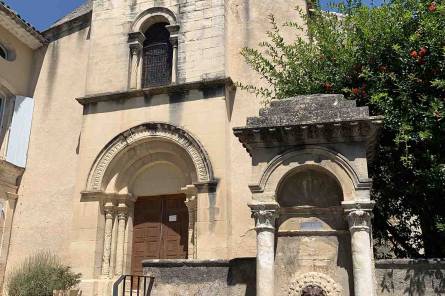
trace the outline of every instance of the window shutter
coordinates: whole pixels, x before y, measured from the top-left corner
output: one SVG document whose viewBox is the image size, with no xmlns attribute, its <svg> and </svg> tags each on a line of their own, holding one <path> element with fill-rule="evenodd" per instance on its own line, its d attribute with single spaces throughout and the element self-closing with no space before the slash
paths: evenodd
<svg viewBox="0 0 445 296">
<path fill-rule="evenodd" d="M 31 124 L 34 106 L 34 102 L 33 98 L 18 96 L 15 98 L 14 111 L 10 129 L 9 140 L 7 148 L 6 159 L 9 162 L 17 166 L 24 168 L 26 165 L 29 140 L 31 129 Z"/>
</svg>

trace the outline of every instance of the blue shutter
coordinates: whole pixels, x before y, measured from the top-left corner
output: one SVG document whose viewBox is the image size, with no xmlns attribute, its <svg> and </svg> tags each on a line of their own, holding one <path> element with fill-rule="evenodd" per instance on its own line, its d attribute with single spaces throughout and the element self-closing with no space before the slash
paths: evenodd
<svg viewBox="0 0 445 296">
<path fill-rule="evenodd" d="M 34 102 L 33 98 L 18 96 L 15 99 L 14 111 L 10 129 L 9 140 L 7 148 L 6 160 L 15 165 L 24 168 L 26 165 L 29 140 L 31 128 L 32 117 L 34 106 Z"/>
</svg>

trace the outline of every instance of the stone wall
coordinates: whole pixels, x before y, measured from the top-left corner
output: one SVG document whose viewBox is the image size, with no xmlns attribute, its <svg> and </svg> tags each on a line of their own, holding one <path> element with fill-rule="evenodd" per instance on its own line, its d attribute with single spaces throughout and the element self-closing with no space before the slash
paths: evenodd
<svg viewBox="0 0 445 296">
<path fill-rule="evenodd" d="M 144 270 L 144 274 L 155 277 L 152 296 L 168 295 L 173 296 L 209 295 L 216 296 L 224 295 L 243 296 L 252 296 L 256 295 L 255 281 L 256 279 L 255 266 L 255 258 L 242 258 L 231 260 L 194 260 L 190 261 L 180 260 L 149 260 L 143 262 Z"/>
<path fill-rule="evenodd" d="M 132 26 L 135 20 L 142 14 L 149 11 L 155 15 L 160 11 L 170 10 L 176 17 L 176 22 L 180 27 L 178 45 L 178 74 L 179 82 L 187 82 L 225 76 L 225 56 L 224 29 L 225 21 L 224 16 L 225 10 L 224 1 L 218 0 L 186 1 L 182 0 L 162 1 L 149 0 L 123 1 L 96 0 L 93 4 L 91 35 L 92 48 L 89 58 L 90 62 L 88 72 L 88 78 L 86 92 L 90 94 L 126 90 L 128 86 L 128 76 L 129 56 L 128 35 L 132 30 Z"/>
<path fill-rule="evenodd" d="M 438 260 L 434 259 L 426 260 L 416 260 L 405 259 L 401 260 L 378 260 L 376 263 L 377 294 L 383 296 L 389 295 L 394 296 L 403 296 L 407 295 L 412 296 L 445 295 L 445 260 Z"/>
</svg>

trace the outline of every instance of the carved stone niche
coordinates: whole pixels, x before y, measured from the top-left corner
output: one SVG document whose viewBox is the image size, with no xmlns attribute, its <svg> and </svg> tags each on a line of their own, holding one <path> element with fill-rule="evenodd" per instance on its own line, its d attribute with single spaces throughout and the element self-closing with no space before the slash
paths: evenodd
<svg viewBox="0 0 445 296">
<path fill-rule="evenodd" d="M 320 287 L 316 285 L 307 285 L 302 291 L 302 296 L 326 296 L 326 292 Z"/>
<path fill-rule="evenodd" d="M 260 203 L 280 202 L 279 221 L 283 221 L 288 216 L 306 214 L 299 211 L 328 208 L 333 210 L 325 211 L 322 221 L 330 221 L 331 228 L 339 235 L 346 229 L 340 204 L 346 201 L 353 202 L 357 200 L 369 201 L 372 181 L 368 176 L 367 162 L 372 155 L 382 118 L 370 116 L 368 108 L 358 106 L 354 100 L 346 100 L 343 95 L 333 94 L 317 94 L 272 101 L 266 108 L 260 109 L 258 116 L 248 118 L 245 126 L 233 128 L 234 133 L 252 158 L 252 173 L 250 187 L 253 202 Z M 331 264 L 325 271 L 342 284 L 342 288 L 326 275 L 315 273 L 307 273 L 293 281 L 289 278 L 292 273 L 304 271 L 296 269 L 290 272 L 272 268 L 267 274 L 263 273 L 264 266 L 257 264 L 257 272 L 269 283 L 275 279 L 279 286 L 277 290 L 288 291 L 288 295 L 296 296 L 309 295 L 340 296 L 344 288 L 346 295 L 356 288 L 350 285 L 349 275 L 354 274 L 349 266 L 354 265 L 355 274 L 363 268 L 348 255 L 344 256 L 335 249 L 333 258 L 342 258 L 342 264 Z M 275 262 L 296 261 L 305 259 L 301 252 L 276 252 Z M 258 253 L 259 262 L 267 260 L 271 249 L 274 253 L 275 242 L 271 242 L 268 252 L 262 252 L 264 247 L 257 244 Z M 269 287 L 257 282 L 257 295 L 272 295 Z M 287 228 L 302 236 L 313 235 L 308 232 L 302 233 L 301 228 Z M 281 239 L 289 239 L 289 235 L 280 237 L 276 240 L 278 251 Z M 369 280 L 368 272 L 364 277 L 357 277 L 358 281 L 362 279 Z M 371 259 L 363 265 L 368 269 Z M 295 176 L 287 185 L 286 181 Z M 308 271 L 319 270 L 311 267 Z M 363 295 L 372 295 L 367 291 Z"/>
</svg>

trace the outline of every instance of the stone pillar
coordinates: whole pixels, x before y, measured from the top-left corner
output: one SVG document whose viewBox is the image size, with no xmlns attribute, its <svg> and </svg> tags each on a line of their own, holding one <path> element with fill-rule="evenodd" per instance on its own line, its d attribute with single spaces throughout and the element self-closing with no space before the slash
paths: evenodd
<svg viewBox="0 0 445 296">
<path fill-rule="evenodd" d="M 257 246 L 256 269 L 256 290 L 257 296 L 270 296 L 274 295 L 274 281 L 275 237 L 275 221 L 278 215 L 277 211 L 279 206 L 275 201 L 270 203 L 262 203 L 248 204 L 252 212 L 252 216 L 255 220 L 255 227 L 257 234 Z"/>
<path fill-rule="evenodd" d="M 116 263 L 116 272 L 115 270 L 116 275 L 122 275 L 124 268 L 124 258 L 125 236 L 125 232 L 128 216 L 128 207 L 124 202 L 120 202 L 117 211 L 117 218 L 118 222 L 117 231 L 117 240 Z"/>
<path fill-rule="evenodd" d="M 114 210 L 114 206 L 111 202 L 107 202 L 104 206 L 105 223 L 104 244 L 103 248 L 102 271 L 102 275 L 106 277 L 110 276 L 110 261 L 111 257 L 112 237 L 113 228 Z"/>
<path fill-rule="evenodd" d="M 142 51 L 145 38 L 144 34 L 140 32 L 134 32 L 129 34 L 128 42 L 130 49 L 130 58 L 129 81 L 129 89 L 135 89 L 139 88 L 141 84 L 140 80 L 139 69 L 140 59 Z"/>
<path fill-rule="evenodd" d="M 170 25 L 165 27 L 170 31 L 170 41 L 172 45 L 173 49 L 172 62 L 172 75 L 171 80 L 172 84 L 176 84 L 178 79 L 177 75 L 178 63 L 178 38 L 179 26 L 177 25 Z"/>
<path fill-rule="evenodd" d="M 182 189 L 182 193 L 183 191 L 186 195 L 186 200 L 185 202 L 188 209 L 189 219 L 188 247 L 188 259 L 196 259 L 197 257 L 196 231 L 197 209 L 197 188 L 193 185 L 188 185 Z"/>
<path fill-rule="evenodd" d="M 374 291 L 373 270 L 373 260 L 372 245 L 370 237 L 371 225 L 371 218 L 372 214 L 370 209 L 361 209 L 361 207 L 351 209 L 347 209 L 346 211 L 351 237 L 351 246 L 353 266 L 354 286 L 355 296 L 371 296 L 375 295 Z"/>
</svg>

